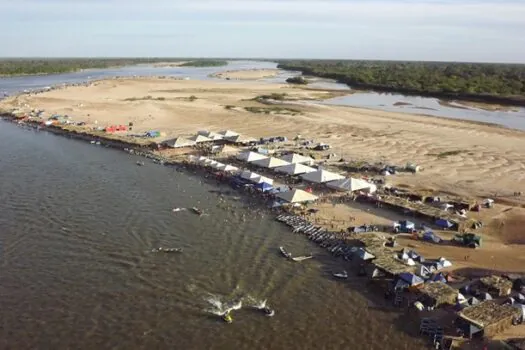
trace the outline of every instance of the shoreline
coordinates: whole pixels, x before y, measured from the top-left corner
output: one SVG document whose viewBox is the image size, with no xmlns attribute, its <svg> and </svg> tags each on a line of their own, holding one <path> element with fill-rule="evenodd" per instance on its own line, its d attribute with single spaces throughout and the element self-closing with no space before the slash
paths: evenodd
<svg viewBox="0 0 525 350">
<path fill-rule="evenodd" d="M 352 263 L 352 272 L 357 271 L 361 277 L 362 264 L 358 266 L 351 260 L 356 260 L 351 247 L 348 242 L 357 240 L 361 242 L 360 237 L 348 232 L 331 231 L 324 226 L 309 221 L 305 216 L 296 214 L 288 210 L 276 212 L 266 207 L 264 199 L 259 196 L 253 196 L 253 192 L 234 189 L 239 193 L 257 201 L 252 203 L 260 210 L 270 211 L 275 220 L 282 222 L 291 227 L 290 232 L 301 234 L 333 256 L 334 260 L 340 261 L 340 256 L 343 260 L 343 264 Z M 132 155 L 144 157 L 165 166 L 173 166 L 194 175 L 211 181 L 215 180 L 219 184 L 228 184 L 229 176 L 219 177 L 211 170 L 203 166 L 193 164 L 185 160 L 172 160 L 160 156 L 153 153 L 152 142 L 143 144 L 101 136 L 54 126 L 43 126 L 37 121 L 29 121 L 25 122 L 30 128 L 49 132 L 58 135 L 87 142 L 98 141 L 101 146 L 118 149 Z M 1 114 L 0 116 L 3 121 L 19 124 L 16 116 L 12 114 Z M 404 308 L 396 308 L 385 302 L 385 306 L 375 306 L 384 310 L 395 310 L 402 314 Z M 380 293 L 375 293 L 367 297 L 373 300 L 380 300 Z M 363 294 L 360 289 L 355 289 L 359 293 Z M 365 242 L 365 249 L 370 248 Z M 377 290 L 383 290 L 378 286 Z M 376 240 L 372 238 L 372 243 Z M 377 233 L 384 234 L 382 231 Z"/>
</svg>

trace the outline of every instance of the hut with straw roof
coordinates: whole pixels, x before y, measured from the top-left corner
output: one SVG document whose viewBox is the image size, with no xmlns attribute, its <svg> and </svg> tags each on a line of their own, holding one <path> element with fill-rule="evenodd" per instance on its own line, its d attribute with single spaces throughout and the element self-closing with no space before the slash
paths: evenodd
<svg viewBox="0 0 525 350">
<path fill-rule="evenodd" d="M 423 287 L 418 290 L 422 297 L 422 301 L 424 305 L 436 307 L 443 305 L 454 305 L 457 299 L 459 291 L 456 289 L 451 287 L 445 283 L 440 281 L 435 282 L 431 282 L 425 283 Z"/>
<path fill-rule="evenodd" d="M 480 279 L 481 288 L 490 294 L 496 296 L 507 296 L 511 294 L 513 283 L 508 279 L 498 276 L 492 275 L 490 276 L 484 277 Z"/>
<path fill-rule="evenodd" d="M 518 318 L 520 311 L 516 308 L 510 305 L 501 305 L 492 300 L 488 300 L 479 304 L 465 308 L 461 312 L 457 313 L 459 317 L 458 321 L 462 329 L 467 329 L 467 334 L 470 339 L 476 334 L 482 335 L 486 337 L 492 337 L 504 331 L 512 326 L 514 319 Z"/>
</svg>

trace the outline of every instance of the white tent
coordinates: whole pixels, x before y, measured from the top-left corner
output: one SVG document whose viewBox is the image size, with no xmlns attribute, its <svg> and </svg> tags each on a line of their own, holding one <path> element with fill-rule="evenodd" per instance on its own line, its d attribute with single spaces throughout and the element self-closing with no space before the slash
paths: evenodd
<svg viewBox="0 0 525 350">
<path fill-rule="evenodd" d="M 318 199 L 318 197 L 308 192 L 298 189 L 293 189 L 293 190 L 285 192 L 281 192 L 276 195 L 277 197 L 286 201 L 286 202 L 293 203 L 297 203 L 314 201 Z"/>
<path fill-rule="evenodd" d="M 257 160 L 252 163 L 253 164 L 260 167 L 269 168 L 274 168 L 287 165 L 291 164 L 287 162 L 278 158 L 272 157 L 268 157 L 270 158 L 261 159 Z"/>
<path fill-rule="evenodd" d="M 306 181 L 316 183 L 323 183 L 336 180 L 342 179 L 345 178 L 341 175 L 331 172 L 324 170 L 317 170 L 317 171 L 301 175 L 301 178 Z"/>
<path fill-rule="evenodd" d="M 211 166 L 216 169 L 220 169 L 226 166 L 225 164 L 218 162 L 217 162 Z"/>
<path fill-rule="evenodd" d="M 220 131 L 218 134 L 222 135 L 224 137 L 234 137 L 239 135 L 238 133 L 230 130 L 222 130 L 224 131 Z"/>
<path fill-rule="evenodd" d="M 193 155 L 189 155 L 188 157 L 188 161 L 191 162 L 197 162 L 199 158 L 197 156 Z"/>
<path fill-rule="evenodd" d="M 253 138 L 239 135 L 236 136 L 224 137 L 224 139 L 230 142 L 238 144 L 248 144 L 252 142 L 254 142 L 258 141 Z"/>
<path fill-rule="evenodd" d="M 246 170 L 242 172 L 240 177 L 247 180 L 254 181 L 255 181 L 261 177 L 261 175 L 255 173 L 248 170 Z"/>
<path fill-rule="evenodd" d="M 206 142 L 212 141 L 213 140 L 205 136 L 201 135 L 196 135 L 191 137 L 188 139 L 197 143 Z"/>
<path fill-rule="evenodd" d="M 312 158 L 303 156 L 299 154 L 293 153 L 289 154 L 287 154 L 281 157 L 281 159 L 293 164 L 298 163 L 312 165 L 314 164 L 314 160 Z"/>
<path fill-rule="evenodd" d="M 298 163 L 293 163 L 291 164 L 279 167 L 276 168 L 275 171 L 288 174 L 291 175 L 296 175 L 313 172 L 317 171 L 317 170 L 311 167 Z"/>
<path fill-rule="evenodd" d="M 200 156 L 197 161 L 202 164 L 203 163 L 207 160 L 209 159 L 209 158 L 202 156 Z"/>
<path fill-rule="evenodd" d="M 253 181 L 256 183 L 263 183 L 263 182 L 268 184 L 273 185 L 273 179 L 263 176 L 259 176 L 259 177 L 254 179 Z"/>
<path fill-rule="evenodd" d="M 360 190 L 369 189 L 371 184 L 366 181 L 361 179 L 351 178 L 345 178 L 339 180 L 331 181 L 327 183 L 327 187 L 340 191 L 347 191 L 351 192 Z"/>
<path fill-rule="evenodd" d="M 193 146 L 197 143 L 196 142 L 192 140 L 186 139 L 181 137 L 177 137 L 177 138 L 166 140 L 162 142 L 162 144 L 172 148 L 177 148 Z"/>
<path fill-rule="evenodd" d="M 255 152 L 247 151 L 248 152 L 243 152 L 238 155 L 237 156 L 236 158 L 243 161 L 248 162 L 253 162 L 259 160 L 269 158 L 261 154 Z"/>
<path fill-rule="evenodd" d="M 236 167 L 231 165 L 226 165 L 225 167 L 220 170 L 224 170 L 222 171 L 227 172 L 236 173 L 240 171 L 239 168 Z"/>
<path fill-rule="evenodd" d="M 223 134 L 222 136 L 221 134 L 206 130 L 200 130 L 202 131 L 198 131 L 198 135 L 200 135 L 204 136 L 213 140 L 219 140 L 223 138 Z"/>
<path fill-rule="evenodd" d="M 440 256 L 439 261 L 442 265 L 444 268 L 451 267 L 452 265 L 452 263 L 448 260 L 443 257 L 441 257 Z"/>
<path fill-rule="evenodd" d="M 208 159 L 203 162 L 206 166 L 214 167 L 214 165 L 218 163 L 217 161 L 210 159 Z"/>
</svg>

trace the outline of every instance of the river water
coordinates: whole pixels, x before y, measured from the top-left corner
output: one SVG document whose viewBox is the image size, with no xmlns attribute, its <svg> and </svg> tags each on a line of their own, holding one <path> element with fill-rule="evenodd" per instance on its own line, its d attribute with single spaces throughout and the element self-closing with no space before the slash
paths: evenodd
<svg viewBox="0 0 525 350">
<path fill-rule="evenodd" d="M 220 196 L 214 191 L 227 189 L 193 174 L 146 162 L 144 167 L 135 166 L 136 158 L 126 153 L 42 132 L 25 130 L 0 120 L 0 220 L 1 234 L 0 307 L 3 322 L 0 328 L 0 349 L 291 349 L 422 349 L 424 344 L 405 330 L 406 322 L 399 314 L 371 307 L 371 295 L 362 279 L 355 277 L 343 282 L 331 279 L 331 272 L 345 267 L 301 236 L 295 235 L 250 201 L 249 197 L 234 192 Z M 277 253 L 281 244 L 296 255 L 312 252 L 317 258 L 301 263 L 290 263 Z M 233 312 L 234 324 L 227 325 L 216 315 L 240 302 L 243 308 Z M 264 300 L 277 311 L 271 319 L 249 307 Z M 188 211 L 172 212 L 172 207 L 201 207 L 207 215 L 200 217 Z M 152 253 L 152 249 L 159 247 L 184 248 L 182 253 Z"/>
<path fill-rule="evenodd" d="M 438 99 L 415 96 L 407 96 L 393 93 L 359 92 L 352 91 L 352 94 L 322 101 L 327 104 L 369 108 L 397 112 L 420 114 L 494 124 L 513 129 L 525 130 L 525 108 L 513 107 L 511 111 L 489 111 L 457 104 L 443 105 Z M 43 76 L 32 76 L 5 78 L 0 78 L 0 98 L 5 93 L 12 94 L 26 90 L 33 90 L 66 83 L 70 84 L 117 76 L 164 76 L 205 80 L 212 79 L 211 74 L 227 70 L 260 69 L 274 69 L 278 66 L 275 62 L 256 61 L 229 61 L 226 67 L 155 67 L 148 64 L 107 69 L 94 69 L 71 73 Z M 310 78 L 313 82 L 310 87 L 326 89 L 345 90 L 352 90 L 348 86 L 328 79 Z M 299 74 L 299 72 L 283 71 L 278 76 L 261 80 L 270 83 L 284 83 L 288 77 Z"/>
</svg>

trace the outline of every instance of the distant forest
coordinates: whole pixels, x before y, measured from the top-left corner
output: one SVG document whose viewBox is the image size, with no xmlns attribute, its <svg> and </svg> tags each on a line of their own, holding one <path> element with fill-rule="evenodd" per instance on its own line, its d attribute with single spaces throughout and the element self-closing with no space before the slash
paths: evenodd
<svg viewBox="0 0 525 350">
<path fill-rule="evenodd" d="M 183 67 L 210 67 L 225 66 L 229 63 L 228 62 L 224 60 L 206 60 L 202 59 L 204 60 L 194 60 L 187 62 L 184 63 L 179 66 Z"/>
<path fill-rule="evenodd" d="M 76 71 L 83 69 L 98 69 L 148 63 L 171 62 L 177 62 L 186 61 L 185 59 L 153 58 L 59 58 L 21 59 L 0 59 L 0 76 L 32 75 L 45 74 L 51 74 L 64 73 Z M 224 61 L 197 60 L 193 60 L 187 63 L 193 66 L 204 66 L 215 65 L 218 63 L 228 63 Z"/>
<path fill-rule="evenodd" d="M 368 61 L 301 60 L 300 60 L 279 61 L 278 67 L 283 69 L 301 71 L 303 74 L 335 79 L 352 87 L 379 91 L 394 92 L 449 98 L 458 98 L 491 103 L 495 103 L 525 105 L 525 65 L 510 64 L 424 62 Z"/>
</svg>

